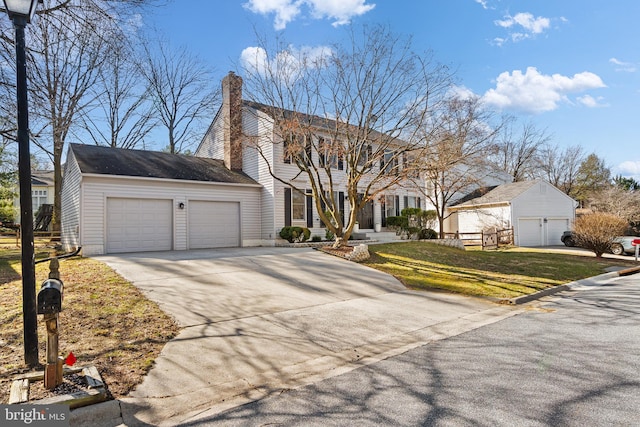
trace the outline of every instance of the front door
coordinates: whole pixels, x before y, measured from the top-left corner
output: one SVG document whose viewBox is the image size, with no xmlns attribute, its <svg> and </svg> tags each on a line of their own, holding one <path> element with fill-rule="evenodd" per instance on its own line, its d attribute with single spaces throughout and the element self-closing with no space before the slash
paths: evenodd
<svg viewBox="0 0 640 427">
<path fill-rule="evenodd" d="M 369 200 L 361 210 L 357 214 L 357 220 L 359 224 L 359 229 L 373 229 L 374 223 L 373 225 L 374 213 L 374 205 L 372 200 Z M 358 199 L 361 200 L 365 196 L 362 194 L 358 194 Z"/>
</svg>

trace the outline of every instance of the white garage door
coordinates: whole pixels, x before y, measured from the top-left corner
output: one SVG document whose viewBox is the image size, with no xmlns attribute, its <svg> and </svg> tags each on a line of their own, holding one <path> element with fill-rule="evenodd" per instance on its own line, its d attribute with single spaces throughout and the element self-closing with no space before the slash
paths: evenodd
<svg viewBox="0 0 640 427">
<path fill-rule="evenodd" d="M 236 247 L 240 246 L 240 207 L 238 202 L 189 201 L 188 205 L 189 231 L 189 249 L 196 249 L 231 247 Z"/>
<path fill-rule="evenodd" d="M 172 200 L 112 198 L 107 198 L 107 229 L 106 234 L 107 244 L 106 253 L 112 253 L 172 250 Z"/>
<path fill-rule="evenodd" d="M 561 219 L 548 219 L 547 226 L 547 240 L 546 245 L 563 245 L 561 238 L 564 231 L 570 230 L 569 225 L 569 218 L 563 218 Z"/>
<path fill-rule="evenodd" d="M 533 247 L 538 246 L 542 246 L 542 222 L 541 218 L 534 218 L 528 219 L 518 218 L 518 246 L 528 246 Z"/>
</svg>

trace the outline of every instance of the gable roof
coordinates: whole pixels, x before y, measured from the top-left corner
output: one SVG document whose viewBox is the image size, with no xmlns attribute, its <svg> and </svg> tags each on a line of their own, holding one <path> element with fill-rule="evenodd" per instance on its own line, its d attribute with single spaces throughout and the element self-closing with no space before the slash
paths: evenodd
<svg viewBox="0 0 640 427">
<path fill-rule="evenodd" d="M 464 197 L 451 206 L 456 208 L 505 203 L 508 203 L 541 181 L 537 180 L 529 181 L 514 182 L 492 187 L 484 187 L 475 191 Z"/>
<path fill-rule="evenodd" d="M 82 174 L 94 174 L 169 179 L 208 182 L 260 185 L 244 173 L 227 169 L 222 160 L 197 157 L 153 151 L 136 150 L 78 144 L 70 144 L 69 150 L 73 152 Z"/>
<path fill-rule="evenodd" d="M 31 173 L 31 182 L 33 186 L 54 186 L 54 171 L 44 170 L 36 170 Z"/>
<path fill-rule="evenodd" d="M 299 112 L 242 99 L 243 107 L 249 108 L 260 111 L 273 118 L 277 115 L 285 119 L 294 118 L 301 123 L 307 124 L 312 127 L 317 129 L 321 129 L 329 131 L 335 131 L 338 126 L 342 129 L 348 128 L 352 130 L 357 130 L 358 126 L 349 123 L 315 115 Z M 373 141 L 382 140 L 393 142 L 400 145 L 405 145 L 408 143 L 399 138 L 370 128 L 366 133 L 369 139 Z"/>
</svg>

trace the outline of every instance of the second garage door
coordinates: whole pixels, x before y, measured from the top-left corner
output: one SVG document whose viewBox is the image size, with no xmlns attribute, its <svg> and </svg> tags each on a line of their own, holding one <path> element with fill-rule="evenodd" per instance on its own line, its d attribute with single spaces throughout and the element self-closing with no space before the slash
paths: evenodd
<svg viewBox="0 0 640 427">
<path fill-rule="evenodd" d="M 240 202 L 203 201 L 189 201 L 188 206 L 189 249 L 219 248 L 226 247 L 236 247 L 240 246 Z"/>
</svg>

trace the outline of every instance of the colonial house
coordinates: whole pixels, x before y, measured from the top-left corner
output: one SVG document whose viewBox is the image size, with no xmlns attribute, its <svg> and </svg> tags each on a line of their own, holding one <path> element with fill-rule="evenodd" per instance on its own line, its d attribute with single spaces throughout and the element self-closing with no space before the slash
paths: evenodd
<svg viewBox="0 0 640 427">
<path fill-rule="evenodd" d="M 228 169 L 241 171 L 262 185 L 261 195 L 262 215 L 262 239 L 266 242 L 272 242 L 282 227 L 292 225 L 308 227 L 316 234 L 324 234 L 324 227 L 316 211 L 312 198 L 308 178 L 288 157 L 285 144 L 280 136 L 273 116 L 273 107 L 242 99 L 242 78 L 230 72 L 223 80 L 223 104 L 196 152 L 196 156 L 208 158 L 223 159 Z M 396 186 L 368 203 L 357 214 L 360 231 L 373 232 L 377 225 L 385 227 L 386 216 L 398 216 L 404 207 L 425 207 L 418 188 L 407 182 Z M 309 153 L 312 162 L 320 165 L 330 161 L 334 196 L 343 217 L 349 216 L 350 206 L 345 201 L 347 173 L 347 166 L 339 155 L 327 158 L 315 150 Z M 330 140 L 336 136 L 329 131 L 336 128 L 333 120 L 308 115 L 304 120 L 314 126 L 313 138 Z M 305 189 L 305 194 L 294 190 L 286 182 L 299 189 Z M 387 167 L 382 159 L 378 168 Z M 361 185 L 368 184 L 365 178 Z"/>
<path fill-rule="evenodd" d="M 193 156 L 75 144 L 69 146 L 62 187 L 62 243 L 66 249 L 82 246 L 84 255 L 162 250 L 183 250 L 203 248 L 267 246 L 275 244 L 283 227 L 293 225 L 308 227 L 314 234 L 324 237 L 325 229 L 314 204 L 308 178 L 289 157 L 274 117 L 275 108 L 242 99 L 242 79 L 230 72 L 223 80 L 223 103 Z M 537 206 L 554 207 L 559 201 L 571 206 L 552 189 L 540 183 L 536 195 L 532 189 L 524 196 L 499 197 L 499 201 L 482 199 L 450 207 L 455 213 L 448 225 L 450 229 L 475 228 L 485 225 L 467 220 L 471 215 L 498 216 L 506 224 L 524 224 L 527 217 L 555 225 L 556 218 L 565 220 L 559 230 L 574 218 L 569 211 L 557 215 L 539 212 Z M 386 225 L 386 217 L 399 215 L 405 207 L 429 208 L 421 197 L 422 183 L 403 180 L 381 192 L 356 213 L 361 232 L 367 233 Z M 333 183 L 331 196 L 345 219 L 351 210 L 346 196 L 348 165 L 339 154 L 328 155 L 316 150 L 307 154 L 313 163 L 329 166 Z M 341 133 L 329 132 L 337 124 L 330 119 L 314 116 L 305 116 L 314 129 L 312 138 L 331 139 L 333 144 L 343 144 Z M 405 167 L 405 158 L 395 158 L 384 149 L 384 155 L 371 162 L 372 173 Z M 494 213 L 497 202 L 509 207 L 509 212 Z M 357 191 L 362 193 L 370 178 L 365 175 Z M 393 139 L 390 149 L 403 142 Z M 543 203 L 543 191 L 552 198 Z M 369 147 L 373 152 L 376 148 L 373 140 Z"/>
</svg>

